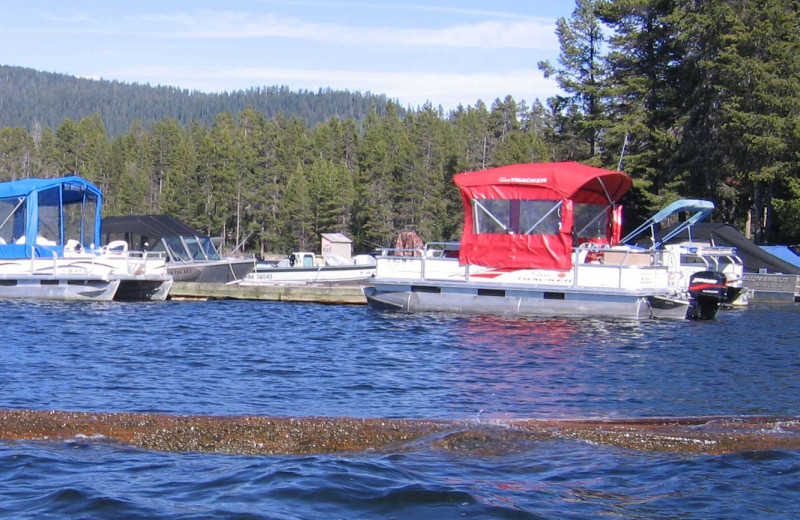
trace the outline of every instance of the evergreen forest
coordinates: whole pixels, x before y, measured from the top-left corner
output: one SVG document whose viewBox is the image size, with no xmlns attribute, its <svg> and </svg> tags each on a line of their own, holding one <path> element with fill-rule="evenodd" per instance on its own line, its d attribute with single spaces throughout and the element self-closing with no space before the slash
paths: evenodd
<svg viewBox="0 0 800 520">
<path fill-rule="evenodd" d="M 260 254 L 319 249 L 319 233 L 337 231 L 352 237 L 359 253 L 390 244 L 400 230 L 414 229 L 426 240 L 458 240 L 462 218 L 461 200 L 452 182 L 453 174 L 515 163 L 571 160 L 627 172 L 634 180 L 634 187 L 624 199 L 626 225 L 631 228 L 675 198 L 708 198 L 718 205 L 713 220 L 732 224 L 759 243 L 800 244 L 800 0 L 577 0 L 572 16 L 558 20 L 554 29 L 562 48 L 557 62 L 530 63 L 559 83 L 563 94 L 530 104 L 505 96 L 446 112 L 430 104 L 404 109 L 385 97 L 342 92 L 292 93 L 281 87 L 214 96 L 165 88 L 58 77 L 46 89 L 34 70 L 0 67 L 0 180 L 78 174 L 94 182 L 105 192 L 107 215 L 165 212 L 212 236 L 223 236 L 227 251 L 237 247 Z M 77 95 L 86 114 L 69 107 Z"/>
</svg>

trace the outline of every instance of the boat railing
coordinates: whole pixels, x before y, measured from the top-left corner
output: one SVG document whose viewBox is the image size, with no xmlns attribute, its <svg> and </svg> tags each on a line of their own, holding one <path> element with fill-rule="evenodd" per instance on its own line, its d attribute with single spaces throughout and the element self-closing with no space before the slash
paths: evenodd
<svg viewBox="0 0 800 520">
<path fill-rule="evenodd" d="M 649 249 L 627 248 L 603 248 L 596 245 L 581 245 L 573 249 L 573 259 L 570 277 L 552 277 L 554 283 L 570 285 L 576 287 L 585 285 L 618 289 L 640 284 L 652 288 L 679 290 L 680 281 L 679 270 L 679 259 L 668 251 Z M 378 256 L 378 276 L 426 280 L 461 280 L 469 282 L 475 266 L 461 265 L 455 255 L 457 243 L 431 243 L 422 248 L 380 248 Z M 551 269 L 532 269 L 536 271 L 554 271 Z M 646 271 L 652 272 L 647 276 L 639 276 Z M 550 279 L 550 275 L 544 275 L 543 280 Z"/>
<path fill-rule="evenodd" d="M 419 279 L 426 279 L 429 271 L 428 264 L 433 261 L 439 263 L 444 261 L 458 263 L 458 242 L 430 242 L 425 244 L 422 248 L 378 248 L 378 260 L 382 259 L 401 260 L 406 262 L 419 264 L 419 269 L 413 269 L 419 273 Z M 465 266 L 465 276 L 468 281 L 469 278 L 469 265 Z"/>
<path fill-rule="evenodd" d="M 605 247 L 594 244 L 583 244 L 574 248 L 573 265 L 573 285 L 578 285 L 580 281 L 578 276 L 579 270 L 588 269 L 614 269 L 616 273 L 616 282 L 617 288 L 622 288 L 627 285 L 625 279 L 625 273 L 635 270 L 648 269 L 665 270 L 667 277 L 667 284 L 670 289 L 676 291 L 680 289 L 680 258 L 672 252 L 659 249 L 644 249 L 625 247 Z"/>
<path fill-rule="evenodd" d="M 153 274 L 153 271 L 166 271 L 166 253 L 161 251 L 141 251 L 129 250 L 126 256 L 126 272 L 133 274 L 145 274 L 143 275 Z"/>
<path fill-rule="evenodd" d="M 80 251 L 67 251 L 61 256 L 57 250 L 50 251 L 52 257 L 37 257 L 33 251 L 29 260 L 29 272 L 33 274 L 42 271 L 43 267 L 42 260 L 52 264 L 51 270 L 54 276 L 74 274 L 76 267 L 75 262 L 81 262 L 82 268 L 92 273 L 104 273 L 108 270 L 109 260 L 113 266 L 110 272 L 118 274 L 132 274 L 137 275 L 160 274 L 160 271 L 165 271 L 165 261 L 166 257 L 163 252 L 134 251 L 114 252 L 107 250 L 87 250 Z M 97 271 L 101 261 L 103 267 Z"/>
</svg>

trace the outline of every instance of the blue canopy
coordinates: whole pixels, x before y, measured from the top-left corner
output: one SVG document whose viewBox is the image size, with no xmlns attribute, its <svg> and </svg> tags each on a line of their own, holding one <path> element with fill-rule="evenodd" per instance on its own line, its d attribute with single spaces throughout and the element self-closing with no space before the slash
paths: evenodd
<svg viewBox="0 0 800 520">
<path fill-rule="evenodd" d="M 94 184 L 80 177 L 69 176 L 50 179 L 33 178 L 0 183 L 0 257 L 13 258 L 40 256 L 51 257 L 55 254 L 61 255 L 68 240 L 75 240 L 84 248 L 99 246 L 102 203 L 102 192 Z"/>
<path fill-rule="evenodd" d="M 651 231 L 653 239 L 653 247 L 659 247 L 684 230 L 690 230 L 693 225 L 701 221 L 711 214 L 715 208 L 714 203 L 708 200 L 696 199 L 680 199 L 668 205 L 659 211 L 652 217 L 643 223 L 621 240 L 621 243 L 629 243 L 647 230 Z M 666 236 L 659 238 L 656 235 L 656 226 L 671 216 L 681 212 L 692 212 L 692 215 L 673 229 Z"/>
</svg>

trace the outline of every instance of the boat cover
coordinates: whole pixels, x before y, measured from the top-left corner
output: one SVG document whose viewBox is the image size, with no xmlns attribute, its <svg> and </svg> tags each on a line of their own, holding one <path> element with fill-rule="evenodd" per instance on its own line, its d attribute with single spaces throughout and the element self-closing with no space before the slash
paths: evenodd
<svg viewBox="0 0 800 520">
<path fill-rule="evenodd" d="M 0 183 L 0 200 L 8 203 L 8 214 L 2 215 L 2 227 L 8 231 L 8 238 L 3 238 L 4 244 L 0 245 L 0 258 L 29 258 L 33 256 L 51 257 L 62 252 L 67 239 L 77 240 L 84 248 L 99 245 L 102 204 L 102 194 L 99 188 L 86 179 L 76 176 L 67 176 L 47 179 L 31 178 Z M 79 209 L 65 214 L 66 206 Z M 45 227 L 47 228 L 47 240 L 42 241 Z M 21 212 L 22 201 L 24 201 L 24 223 Z"/>
<path fill-rule="evenodd" d="M 692 225 L 692 240 L 711 243 L 718 246 L 736 247 L 737 254 L 741 259 L 744 265 L 745 272 L 754 273 L 764 270 L 769 273 L 800 274 L 800 268 L 766 251 L 740 233 L 736 228 L 729 224 L 700 222 Z M 688 234 L 685 230 L 674 237 L 668 242 L 679 243 L 689 239 Z"/>
<path fill-rule="evenodd" d="M 508 268 L 537 268 L 568 269 L 572 267 L 573 235 L 573 203 L 608 205 L 616 217 L 620 214 L 612 208 L 632 185 L 631 179 L 624 173 L 584 165 L 574 162 L 559 162 L 510 165 L 477 172 L 468 172 L 455 175 L 454 182 L 460 188 L 465 211 L 465 218 L 459 257 L 461 263 Z M 536 201 L 560 201 L 558 228 L 549 233 L 529 233 L 516 227 L 504 232 L 479 232 L 475 226 L 473 201 L 481 202 L 487 200 Z M 609 230 L 609 241 L 613 231 Z"/>
<path fill-rule="evenodd" d="M 154 239 L 187 236 L 205 237 L 205 234 L 199 232 L 173 217 L 166 215 L 128 215 L 124 216 L 110 216 L 103 219 L 102 224 L 102 235 L 109 235 L 129 233 Z"/>
</svg>

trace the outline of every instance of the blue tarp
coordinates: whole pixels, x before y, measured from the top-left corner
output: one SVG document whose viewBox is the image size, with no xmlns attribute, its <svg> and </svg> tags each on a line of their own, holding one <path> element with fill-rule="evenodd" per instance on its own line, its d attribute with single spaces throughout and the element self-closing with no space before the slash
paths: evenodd
<svg viewBox="0 0 800 520">
<path fill-rule="evenodd" d="M 782 260 L 798 267 L 800 267 L 800 256 L 794 253 L 791 249 L 786 246 L 759 246 L 764 250 L 774 256 Z"/>
</svg>

